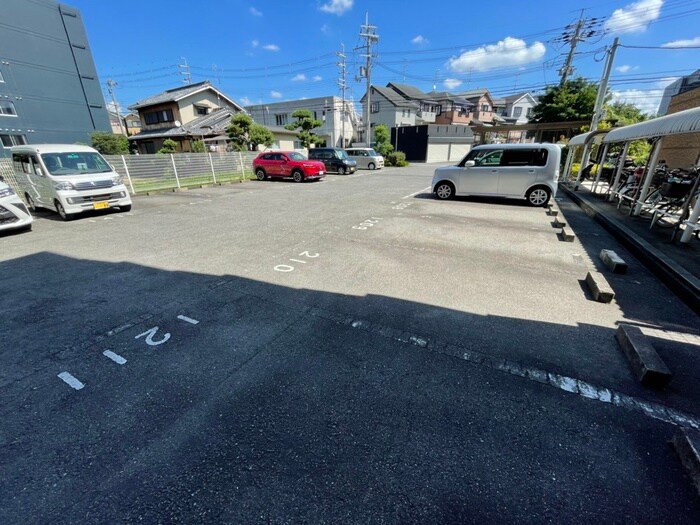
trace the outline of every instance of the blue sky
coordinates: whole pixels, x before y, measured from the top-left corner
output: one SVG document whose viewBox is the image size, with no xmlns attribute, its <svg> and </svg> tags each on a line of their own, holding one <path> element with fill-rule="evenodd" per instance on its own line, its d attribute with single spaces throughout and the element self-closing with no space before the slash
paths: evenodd
<svg viewBox="0 0 700 525">
<path fill-rule="evenodd" d="M 603 67 L 603 50 L 618 36 L 623 47 L 618 50 L 610 87 L 616 97 L 635 104 L 647 112 L 655 112 L 663 88 L 674 79 L 700 68 L 700 0 L 585 1 L 581 3 L 544 0 L 533 2 L 502 0 L 494 4 L 446 0 L 440 2 L 344 0 L 245 1 L 233 0 L 121 0 L 117 3 L 91 0 L 65 0 L 82 12 L 96 65 L 107 98 L 106 82 L 110 77 L 117 82 L 116 95 L 123 108 L 140 99 L 184 83 L 180 64 L 188 63 L 193 82 L 208 79 L 233 99 L 244 105 L 340 94 L 336 52 L 346 45 L 348 96 L 359 102 L 366 88 L 354 79 L 363 60 L 354 49 L 361 44 L 359 33 L 367 12 L 379 35 L 372 77 L 373 84 L 384 85 L 389 81 L 408 83 L 425 91 L 436 90 L 460 91 L 485 87 L 497 98 L 524 91 L 535 92 L 559 81 L 559 72 L 568 48 L 559 37 L 582 15 L 596 19 L 595 34 L 577 47 L 574 75 L 599 81 Z"/>
</svg>

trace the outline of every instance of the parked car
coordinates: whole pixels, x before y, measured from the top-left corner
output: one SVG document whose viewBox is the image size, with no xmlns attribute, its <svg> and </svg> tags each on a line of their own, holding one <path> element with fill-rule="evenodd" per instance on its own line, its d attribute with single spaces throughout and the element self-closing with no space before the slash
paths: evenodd
<svg viewBox="0 0 700 525">
<path fill-rule="evenodd" d="M 435 170 L 431 188 L 438 199 L 450 199 L 457 195 L 493 196 L 527 200 L 532 206 L 545 206 L 551 197 L 556 195 L 561 153 L 561 148 L 554 144 L 503 144 L 481 145 L 474 148 L 455 166 L 442 167 Z"/>
<path fill-rule="evenodd" d="M 350 159 L 356 161 L 358 169 L 370 169 L 368 170 L 380 169 L 384 167 L 384 157 L 371 148 L 348 148 L 346 151 Z"/>
<path fill-rule="evenodd" d="M 122 178 L 104 158 L 93 148 L 80 145 L 45 144 L 15 146 L 11 148 L 13 165 L 15 176 L 23 192 L 26 201 L 32 210 L 41 207 L 56 211 L 63 220 L 70 220 L 78 213 L 89 210 L 96 210 L 117 207 L 125 213 L 131 210 L 132 202 L 128 191 L 123 182 Z"/>
<path fill-rule="evenodd" d="M 26 206 L 12 188 L 4 182 L 4 178 L 0 175 L 0 231 L 20 229 L 30 230 L 32 225 L 33 219 Z"/>
<path fill-rule="evenodd" d="M 350 174 L 355 172 L 357 168 L 357 162 L 350 159 L 346 151 L 340 148 L 315 148 L 309 150 L 309 158 L 323 162 L 325 165 L 327 172 L 335 172 L 341 175 L 348 173 Z"/>
<path fill-rule="evenodd" d="M 258 180 L 264 180 L 267 178 L 290 178 L 297 182 L 320 179 L 325 176 L 325 165 L 321 162 L 309 160 L 303 154 L 293 151 L 275 151 L 273 152 L 264 152 L 259 155 L 253 160 L 253 169 Z"/>
</svg>

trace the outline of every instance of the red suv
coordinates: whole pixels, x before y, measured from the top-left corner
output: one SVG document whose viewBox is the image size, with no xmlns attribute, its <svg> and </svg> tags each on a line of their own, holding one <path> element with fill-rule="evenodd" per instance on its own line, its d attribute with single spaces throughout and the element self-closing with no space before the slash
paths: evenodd
<svg viewBox="0 0 700 525">
<path fill-rule="evenodd" d="M 266 178 L 291 178 L 296 182 L 302 182 L 305 180 L 319 179 L 325 177 L 325 166 L 321 161 L 308 160 L 303 154 L 296 152 L 276 151 L 261 153 L 253 162 L 253 168 L 257 179 L 262 181 Z"/>
</svg>

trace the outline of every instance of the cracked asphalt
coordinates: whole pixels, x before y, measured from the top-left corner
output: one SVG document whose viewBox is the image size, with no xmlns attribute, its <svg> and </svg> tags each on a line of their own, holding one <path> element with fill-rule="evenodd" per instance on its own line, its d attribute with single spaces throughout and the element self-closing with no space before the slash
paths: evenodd
<svg viewBox="0 0 700 525">
<path fill-rule="evenodd" d="M 439 202 L 427 194 L 434 166 L 414 165 L 301 184 L 259 181 L 135 198 L 132 213 L 96 212 L 64 224 L 49 212 L 39 213 L 32 233 L 0 236 L 0 523 L 57 523 L 569 523 L 698 524 L 700 499 L 668 443 L 679 427 L 700 422 L 696 358 L 700 345 L 699 319 L 603 230 L 561 194 L 556 204 L 577 235 L 575 243 L 560 242 L 545 210 L 503 200 L 467 199 Z M 620 321 L 642 326 L 676 375 L 668 389 L 659 393 L 639 386 L 613 336 Z M 595 303 L 582 284 L 588 267 L 603 271 L 618 295 L 612 304 Z M 614 249 L 631 265 L 627 275 L 610 275 L 597 258 L 601 248 Z M 77 390 L 57 376 L 67 372 L 83 386 Z M 119 365 L 105 351 L 126 361 Z"/>
</svg>

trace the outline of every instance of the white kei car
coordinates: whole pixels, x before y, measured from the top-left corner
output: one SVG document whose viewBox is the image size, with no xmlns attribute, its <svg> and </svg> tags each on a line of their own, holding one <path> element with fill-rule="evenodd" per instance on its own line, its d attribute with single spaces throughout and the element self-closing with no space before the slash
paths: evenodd
<svg viewBox="0 0 700 525">
<path fill-rule="evenodd" d="M 5 183 L 2 177 L 0 177 L 0 231 L 20 229 L 25 230 L 31 230 L 33 219 L 26 206 L 19 197 L 9 185 Z"/>
</svg>

